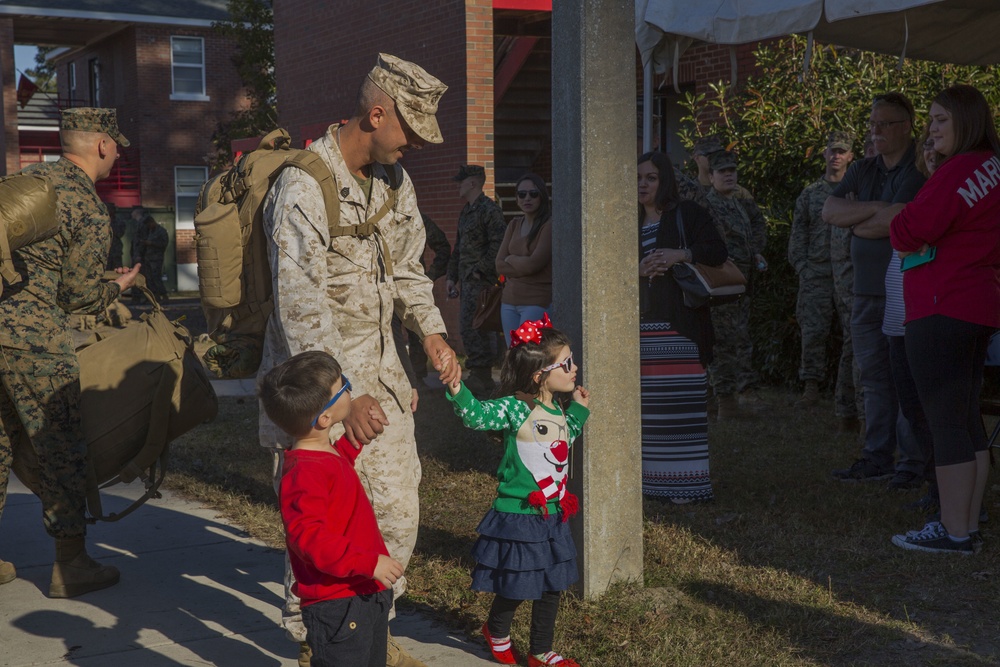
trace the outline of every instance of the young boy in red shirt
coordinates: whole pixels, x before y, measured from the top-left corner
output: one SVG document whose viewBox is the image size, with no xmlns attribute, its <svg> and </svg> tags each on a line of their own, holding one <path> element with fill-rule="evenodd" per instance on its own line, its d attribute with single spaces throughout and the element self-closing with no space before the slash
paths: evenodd
<svg viewBox="0 0 1000 667">
<path fill-rule="evenodd" d="M 301 599 L 301 608 L 314 667 L 341 665 L 383 667 L 385 662 L 389 610 L 392 602 L 392 585 L 403 573 L 403 566 L 389 556 L 372 508 L 353 465 L 359 451 L 344 437 L 331 444 L 329 438 L 330 427 L 346 418 L 351 411 L 350 384 L 337 361 L 326 352 L 312 351 L 298 354 L 270 370 L 259 384 L 258 395 L 270 420 L 296 439 L 293 447 L 285 453 L 279 496 L 289 558 L 296 580 L 294 591 Z"/>
</svg>

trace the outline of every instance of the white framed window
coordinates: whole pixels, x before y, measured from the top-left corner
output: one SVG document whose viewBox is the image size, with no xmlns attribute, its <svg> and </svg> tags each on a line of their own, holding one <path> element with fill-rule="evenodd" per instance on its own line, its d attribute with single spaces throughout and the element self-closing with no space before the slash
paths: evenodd
<svg viewBox="0 0 1000 667">
<path fill-rule="evenodd" d="M 205 58 L 204 39 L 200 37 L 171 36 L 171 45 L 172 90 L 170 100 L 207 101 L 211 98 L 206 94 L 205 69 Z"/>
<path fill-rule="evenodd" d="M 198 195 L 202 186 L 208 180 L 208 168 L 200 166 L 175 166 L 175 230 L 194 230 L 194 213 Z"/>
</svg>

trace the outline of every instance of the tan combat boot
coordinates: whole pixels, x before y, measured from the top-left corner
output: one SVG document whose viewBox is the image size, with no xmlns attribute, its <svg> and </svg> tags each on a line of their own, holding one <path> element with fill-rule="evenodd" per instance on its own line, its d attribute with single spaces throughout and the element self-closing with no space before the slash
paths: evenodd
<svg viewBox="0 0 1000 667">
<path fill-rule="evenodd" d="M 8 583 L 12 581 L 16 578 L 16 569 L 12 563 L 0 560 L 0 585 Z"/>
<path fill-rule="evenodd" d="M 717 394 L 716 397 L 718 406 L 717 417 L 719 421 L 740 418 L 744 415 L 740 408 L 739 402 L 736 396 L 732 394 Z"/>
<path fill-rule="evenodd" d="M 818 404 L 819 400 L 818 382 L 810 380 L 805 382 L 805 387 L 802 396 L 795 402 L 794 407 L 797 408 L 803 408 L 812 407 Z"/>
<path fill-rule="evenodd" d="M 310 667 L 311 663 L 312 653 L 310 646 L 307 642 L 300 642 L 300 650 L 297 663 L 298 663 L 298 667 Z"/>
<path fill-rule="evenodd" d="M 395 640 L 390 633 L 387 638 L 387 646 L 386 667 L 427 667 L 427 665 L 411 655 L 402 647 Z"/>
<path fill-rule="evenodd" d="M 770 404 L 754 389 L 749 389 L 739 393 L 739 404 L 743 410 L 755 413 L 764 411 L 770 408 Z"/>
<path fill-rule="evenodd" d="M 116 567 L 102 565 L 90 558 L 85 549 L 84 537 L 65 539 L 56 539 L 56 556 L 50 584 L 49 596 L 55 598 L 69 598 L 109 587 L 119 582 L 120 574 Z"/>
</svg>

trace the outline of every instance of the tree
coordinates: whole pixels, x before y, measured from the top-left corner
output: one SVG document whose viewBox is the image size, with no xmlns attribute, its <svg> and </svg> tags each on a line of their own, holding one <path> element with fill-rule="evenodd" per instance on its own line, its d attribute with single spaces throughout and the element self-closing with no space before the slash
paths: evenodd
<svg viewBox="0 0 1000 667">
<path fill-rule="evenodd" d="M 215 153 L 212 160 L 212 168 L 219 169 L 228 166 L 231 161 L 231 142 L 235 139 L 257 136 L 273 130 L 277 123 L 277 106 L 274 67 L 273 13 L 271 0 L 229 0 L 228 7 L 230 20 L 212 24 L 217 33 L 231 40 L 237 48 L 232 58 L 245 89 L 249 102 L 247 107 L 233 114 L 231 119 L 218 123 L 212 138 Z"/>
<path fill-rule="evenodd" d="M 787 384 L 796 383 L 798 360 L 799 330 L 795 318 L 797 279 L 786 258 L 788 236 L 796 199 L 803 188 L 821 175 L 824 167 L 821 156 L 829 131 L 850 131 L 855 138 L 855 159 L 860 159 L 872 100 L 879 92 L 896 91 L 906 94 L 916 106 L 916 134 L 923 130 L 931 100 L 942 89 L 957 82 L 972 84 L 981 90 L 996 111 L 1000 103 L 1000 81 L 997 67 L 970 67 L 911 60 L 900 63 L 896 57 L 830 46 L 815 47 L 807 77 L 802 70 L 806 39 L 796 36 L 767 44 L 755 52 L 761 74 L 750 77 L 743 88 L 734 91 L 721 82 L 710 86 L 711 95 L 688 94 L 683 104 L 687 111 L 688 130 L 681 133 L 682 142 L 691 147 L 697 129 L 703 134 L 721 133 L 729 141 L 735 141 L 740 163 L 739 182 L 752 192 L 768 219 L 769 234 L 767 251 L 769 270 L 756 282 L 751 327 L 756 363 L 769 382 Z M 834 377 L 840 342 L 832 342 L 828 377 Z"/>
<path fill-rule="evenodd" d="M 39 92 L 52 93 L 57 93 L 56 70 L 54 64 L 47 60 L 47 55 L 57 47 L 47 46 L 41 46 L 37 48 L 35 56 L 35 67 L 25 71 L 24 74 L 38 86 Z"/>
</svg>

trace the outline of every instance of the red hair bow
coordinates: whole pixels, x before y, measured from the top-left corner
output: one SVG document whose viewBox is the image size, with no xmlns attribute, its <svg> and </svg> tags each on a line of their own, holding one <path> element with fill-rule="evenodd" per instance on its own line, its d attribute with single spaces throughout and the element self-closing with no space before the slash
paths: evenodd
<svg viewBox="0 0 1000 667">
<path fill-rule="evenodd" d="M 520 327 L 511 331 L 511 349 L 512 349 L 523 343 L 530 343 L 541 344 L 541 329 L 552 329 L 552 324 L 547 313 L 544 313 L 542 319 L 534 321 L 527 321 L 520 325 Z"/>
</svg>

